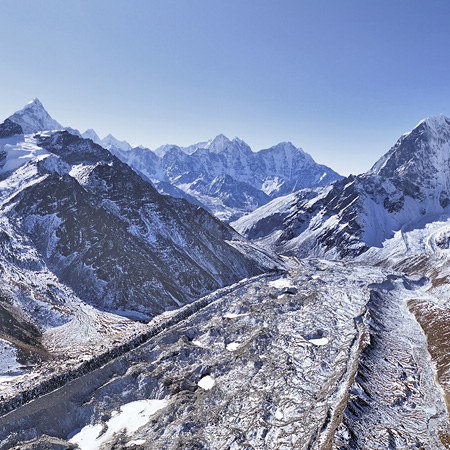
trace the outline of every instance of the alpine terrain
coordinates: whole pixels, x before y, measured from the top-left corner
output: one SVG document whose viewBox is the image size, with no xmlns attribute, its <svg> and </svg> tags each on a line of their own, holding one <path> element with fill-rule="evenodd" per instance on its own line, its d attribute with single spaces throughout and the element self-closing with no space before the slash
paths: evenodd
<svg viewBox="0 0 450 450">
<path fill-rule="evenodd" d="M 185 147 L 166 145 L 152 151 L 144 147 L 134 147 L 109 135 L 101 140 L 93 130 L 87 130 L 82 136 L 89 138 L 110 150 L 114 155 L 151 181 L 161 193 L 196 201 L 221 219 L 227 221 L 234 220 L 277 197 L 305 188 L 324 186 L 342 177 L 328 167 L 316 163 L 311 156 L 289 142 L 282 142 L 270 148 L 254 152 L 245 142 L 238 138 L 230 140 L 223 135 L 218 135 L 214 139 Z"/>
<path fill-rule="evenodd" d="M 222 136 L 185 148 L 167 145 L 153 152 L 107 136 L 102 141 L 92 129 L 82 134 L 52 119 L 37 99 L 0 124 L 0 449 L 203 449 L 296 449 L 373 450 L 450 448 L 450 269 L 450 119 L 440 115 L 422 121 L 365 174 L 343 178 L 288 142 L 254 153 L 243 141 Z"/>
</svg>

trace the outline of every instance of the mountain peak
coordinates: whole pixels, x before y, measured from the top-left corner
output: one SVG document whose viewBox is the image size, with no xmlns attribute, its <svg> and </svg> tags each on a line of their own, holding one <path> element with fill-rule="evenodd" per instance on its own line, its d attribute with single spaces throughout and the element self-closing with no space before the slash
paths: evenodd
<svg viewBox="0 0 450 450">
<path fill-rule="evenodd" d="M 207 148 L 214 152 L 221 152 L 232 143 L 231 142 L 225 135 L 221 134 L 219 134 L 206 145 L 205 148 Z"/>
<path fill-rule="evenodd" d="M 109 134 L 101 140 L 102 143 L 105 148 L 109 150 L 113 147 L 126 152 L 132 149 L 132 147 L 127 141 L 123 141 L 119 140 L 112 135 L 113 134 Z"/>
<path fill-rule="evenodd" d="M 24 106 L 26 107 L 35 107 L 45 109 L 41 101 L 36 97 L 37 98 L 34 98 L 29 102 Z"/>
<path fill-rule="evenodd" d="M 414 129 L 418 128 L 425 125 L 429 130 L 436 132 L 440 132 L 444 128 L 450 128 L 450 118 L 441 113 L 437 115 L 431 116 L 424 119 L 419 122 Z"/>
<path fill-rule="evenodd" d="M 390 178 L 396 174 L 401 174 L 405 175 L 413 170 L 421 172 L 425 171 L 424 166 L 427 165 L 437 172 L 448 169 L 448 165 L 441 163 L 447 158 L 450 153 L 450 118 L 442 114 L 428 117 L 420 121 L 410 132 L 404 133 L 392 148 L 376 162 L 369 172 L 383 175 Z M 421 173 L 415 173 L 414 176 L 419 176 Z"/>
<path fill-rule="evenodd" d="M 81 135 L 83 138 L 90 139 L 95 143 L 99 145 L 102 145 L 102 142 L 97 133 L 92 129 L 88 129 Z"/>
<path fill-rule="evenodd" d="M 301 148 L 297 147 L 290 141 L 283 141 L 267 149 L 261 150 L 264 154 L 273 154 L 284 155 L 288 158 L 296 158 L 300 157 L 303 161 L 308 161 L 312 164 L 314 161 L 311 156 L 307 153 Z"/>
<path fill-rule="evenodd" d="M 60 129 L 63 128 L 62 125 L 52 118 L 46 110 L 42 103 L 38 98 L 35 98 L 28 103 L 21 109 L 9 117 L 11 121 L 21 126 L 25 134 L 31 134 L 40 131 Z"/>
<path fill-rule="evenodd" d="M 301 149 L 299 149 L 290 141 L 284 141 L 280 142 L 272 147 L 277 148 L 289 150 L 293 150 L 297 151 Z"/>
</svg>

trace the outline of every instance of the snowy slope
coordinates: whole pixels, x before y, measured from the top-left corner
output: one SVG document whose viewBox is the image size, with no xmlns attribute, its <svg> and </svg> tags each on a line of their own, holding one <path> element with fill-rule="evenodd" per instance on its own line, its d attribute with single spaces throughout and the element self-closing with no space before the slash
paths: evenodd
<svg viewBox="0 0 450 450">
<path fill-rule="evenodd" d="M 390 151 L 366 173 L 358 176 L 351 176 L 336 182 L 330 187 L 315 191 L 305 190 L 287 198 L 285 203 L 273 202 L 232 224 L 237 230 L 248 237 L 264 239 L 280 251 L 305 255 L 354 256 L 362 253 L 371 247 L 381 247 L 385 239 L 392 237 L 396 231 L 413 229 L 449 213 L 450 195 L 450 120 L 442 115 L 423 120 L 409 133 L 404 134 Z"/>
<path fill-rule="evenodd" d="M 21 232 L 29 236 L 54 272 L 83 299 L 102 308 L 113 310 L 129 309 L 152 315 L 190 300 L 209 291 L 252 274 L 257 270 L 247 258 L 224 241 L 240 238 L 232 229 L 222 224 L 202 209 L 183 200 L 161 195 L 132 170 L 100 146 L 64 131 L 35 136 L 32 151 L 47 152 L 48 158 L 27 154 L 22 163 L 36 164 L 38 172 L 42 177 L 41 181 L 19 192 L 13 192 L 6 214 L 17 226 Z"/>
</svg>

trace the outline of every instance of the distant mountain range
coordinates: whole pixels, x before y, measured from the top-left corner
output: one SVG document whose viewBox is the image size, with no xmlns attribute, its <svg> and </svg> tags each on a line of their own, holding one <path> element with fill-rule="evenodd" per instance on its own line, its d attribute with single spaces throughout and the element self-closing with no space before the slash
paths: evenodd
<svg viewBox="0 0 450 450">
<path fill-rule="evenodd" d="M 222 220 L 231 221 L 267 203 L 272 199 L 305 188 L 324 186 L 343 177 L 330 168 L 315 162 L 312 157 L 289 142 L 283 142 L 264 150 L 253 152 L 245 142 L 238 138 L 231 140 L 223 135 L 218 135 L 214 139 L 184 147 L 173 145 L 166 145 L 152 151 L 144 147 L 133 147 L 124 141 L 120 141 L 109 135 L 102 139 L 92 130 L 87 130 L 83 135 L 109 150 L 117 157 L 154 184 L 161 193 L 196 201 L 205 207 Z"/>
</svg>

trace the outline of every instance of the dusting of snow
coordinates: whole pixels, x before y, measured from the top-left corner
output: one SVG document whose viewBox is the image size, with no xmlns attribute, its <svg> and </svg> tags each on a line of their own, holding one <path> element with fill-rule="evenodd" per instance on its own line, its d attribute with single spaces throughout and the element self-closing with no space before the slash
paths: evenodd
<svg viewBox="0 0 450 450">
<path fill-rule="evenodd" d="M 3 339 L 0 339 L 0 392 L 2 388 L 2 383 L 14 379 L 17 374 L 21 374 L 19 370 L 20 364 L 17 360 L 17 352 L 16 348 L 7 341 Z"/>
</svg>

